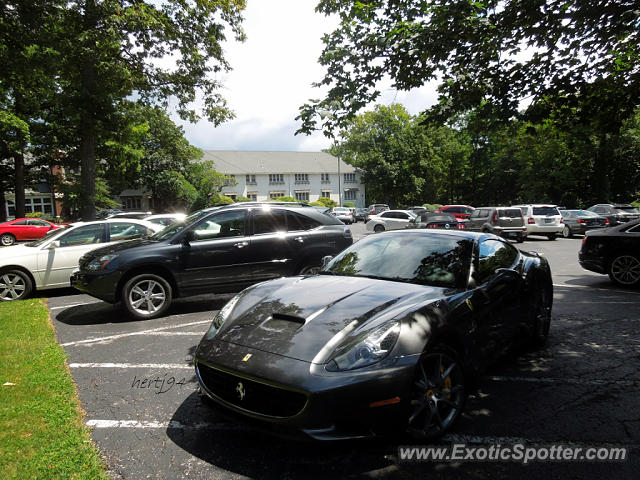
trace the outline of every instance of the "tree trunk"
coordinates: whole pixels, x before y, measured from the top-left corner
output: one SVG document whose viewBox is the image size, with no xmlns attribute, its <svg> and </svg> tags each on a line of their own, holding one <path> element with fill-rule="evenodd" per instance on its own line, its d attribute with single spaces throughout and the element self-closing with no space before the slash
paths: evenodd
<svg viewBox="0 0 640 480">
<path fill-rule="evenodd" d="M 81 200 L 81 209 L 80 213 L 83 221 L 95 220 L 95 197 L 96 155 L 96 140 L 95 123 L 94 119 L 86 118 L 82 125 L 80 134 L 81 176 L 81 183 L 82 187 Z"/>
<path fill-rule="evenodd" d="M 15 218 L 21 218 L 25 216 L 25 182 L 24 184 L 25 175 L 24 154 L 21 152 L 14 156 L 15 170 Z"/>
<path fill-rule="evenodd" d="M 611 146 L 608 133 L 602 133 L 599 144 L 594 159 L 594 167 L 593 172 L 594 176 L 593 189 L 593 203 L 606 203 L 610 201 L 610 193 L 609 170 L 608 166 L 610 157 L 612 155 Z"/>
<path fill-rule="evenodd" d="M 5 194 L 4 190 L 0 190 L 0 222 L 5 222 L 7 221 L 6 208 L 6 201 Z"/>
</svg>

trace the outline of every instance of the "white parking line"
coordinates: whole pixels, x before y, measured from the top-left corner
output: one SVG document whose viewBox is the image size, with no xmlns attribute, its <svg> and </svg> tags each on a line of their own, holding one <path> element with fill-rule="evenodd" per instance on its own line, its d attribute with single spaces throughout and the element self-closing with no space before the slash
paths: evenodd
<svg viewBox="0 0 640 480">
<path fill-rule="evenodd" d="M 49 307 L 49 310 L 54 310 L 66 308 L 69 308 L 77 306 L 87 305 L 101 303 L 105 303 L 100 301 L 96 301 L 94 302 L 88 302 L 72 304 L 60 306 L 53 307 Z"/>
<path fill-rule="evenodd" d="M 131 368 L 152 369 L 194 369 L 194 365 L 182 364 L 159 364 L 143 363 L 139 364 L 123 363 L 70 363 L 68 368 L 106 368 L 127 369 Z"/>
<path fill-rule="evenodd" d="M 587 379 L 577 378 L 560 378 L 538 377 L 512 376 L 487 376 L 483 378 L 491 381 L 504 382 L 522 382 L 533 383 L 556 384 L 568 384 L 577 385 L 600 386 L 605 385 L 614 386 L 640 386 L 640 380 L 617 380 L 613 379 L 609 380 Z"/>
<path fill-rule="evenodd" d="M 100 342 L 139 335 L 144 335 L 156 332 L 189 326 L 207 324 L 211 323 L 211 320 L 202 320 L 204 321 L 191 322 L 183 324 L 164 327 L 160 327 L 153 329 L 122 334 L 117 334 L 108 336 L 89 339 L 70 342 L 61 344 L 62 347 L 83 344 Z"/>
<path fill-rule="evenodd" d="M 128 420 L 87 420 L 86 425 L 93 428 L 128 428 L 151 429 L 164 429 L 168 428 L 181 429 L 194 429 L 211 428 L 219 426 L 218 424 L 208 423 L 199 423 L 188 425 L 183 424 L 174 420 L 167 422 L 148 421 Z"/>
<path fill-rule="evenodd" d="M 605 291 L 611 293 L 632 294 L 636 295 L 640 295 L 640 292 L 624 290 L 612 289 L 579 285 L 554 284 L 552 285 L 555 287 L 562 288 L 579 289 L 598 290 Z"/>
</svg>

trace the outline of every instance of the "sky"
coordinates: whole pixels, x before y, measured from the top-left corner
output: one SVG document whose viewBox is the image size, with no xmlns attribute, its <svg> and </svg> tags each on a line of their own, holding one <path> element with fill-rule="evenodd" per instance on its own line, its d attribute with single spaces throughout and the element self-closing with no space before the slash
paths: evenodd
<svg viewBox="0 0 640 480">
<path fill-rule="evenodd" d="M 248 0 L 243 23 L 247 39 L 244 43 L 230 42 L 225 44 L 226 57 L 234 70 L 220 77 L 225 85 L 222 93 L 237 117 L 217 127 L 204 120 L 194 124 L 185 123 L 174 115 L 173 120 L 184 127 L 186 138 L 194 145 L 205 150 L 317 151 L 330 147 L 331 141 L 320 132 L 307 136 L 294 134 L 300 123 L 295 120 L 300 106 L 312 98 L 321 98 L 321 90 L 311 87 L 312 83 L 322 80 L 324 69 L 317 61 L 322 51 L 322 35 L 331 31 L 337 24 L 336 20 L 314 12 L 317 0 Z M 435 85 L 431 84 L 409 92 L 399 92 L 389 86 L 382 86 L 382 95 L 377 103 L 387 105 L 395 101 L 404 105 L 411 114 L 418 114 L 436 101 Z"/>
</svg>

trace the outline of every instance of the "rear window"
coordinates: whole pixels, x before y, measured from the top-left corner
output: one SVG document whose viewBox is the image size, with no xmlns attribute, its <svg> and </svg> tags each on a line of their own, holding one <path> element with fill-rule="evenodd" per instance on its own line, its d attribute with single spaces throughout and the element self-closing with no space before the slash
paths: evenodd
<svg viewBox="0 0 640 480">
<path fill-rule="evenodd" d="M 533 215 L 550 216 L 556 215 L 560 215 L 559 211 L 558 211 L 557 207 L 546 206 L 544 207 L 533 207 Z"/>
<path fill-rule="evenodd" d="M 630 206 L 618 206 L 620 207 L 616 207 L 616 210 L 622 213 L 640 213 L 640 212 L 636 207 Z"/>
<path fill-rule="evenodd" d="M 522 213 L 520 209 L 514 208 L 512 209 L 499 209 L 498 212 L 499 217 L 520 218 L 522 217 Z"/>
</svg>

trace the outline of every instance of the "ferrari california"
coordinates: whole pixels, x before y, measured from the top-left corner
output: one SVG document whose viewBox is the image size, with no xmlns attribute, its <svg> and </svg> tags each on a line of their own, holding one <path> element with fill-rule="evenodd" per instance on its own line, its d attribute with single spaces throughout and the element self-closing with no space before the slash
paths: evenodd
<svg viewBox="0 0 640 480">
<path fill-rule="evenodd" d="M 454 230 L 414 230 L 381 233 L 364 238 L 325 263 L 319 274 L 276 279 L 255 285 L 239 293 L 219 311 L 197 348 L 194 363 L 201 392 L 206 402 L 229 416 L 287 433 L 300 432 L 318 440 L 357 438 L 407 431 L 414 438 L 432 440 L 450 429 L 463 410 L 469 392 L 482 369 L 517 342 L 541 345 L 549 333 L 552 301 L 552 283 L 548 262 L 537 254 L 522 252 L 498 236 Z"/>
</svg>

